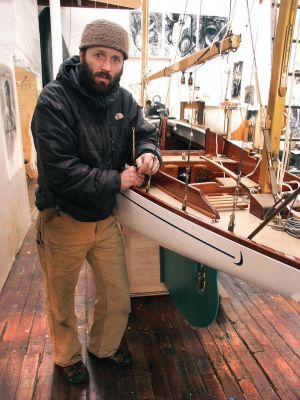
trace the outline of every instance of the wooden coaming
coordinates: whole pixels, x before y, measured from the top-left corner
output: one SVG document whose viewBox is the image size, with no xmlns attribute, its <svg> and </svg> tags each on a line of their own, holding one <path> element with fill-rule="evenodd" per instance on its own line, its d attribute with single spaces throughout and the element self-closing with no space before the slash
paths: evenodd
<svg viewBox="0 0 300 400">
<path fill-rule="evenodd" d="M 156 186 L 166 193 L 173 197 L 182 202 L 185 196 L 185 184 L 177 179 L 172 177 L 168 175 L 163 172 L 159 172 L 152 178 Z M 219 215 L 218 211 L 208 202 L 202 192 L 197 188 L 189 187 L 188 195 L 189 199 L 189 206 L 194 209 L 213 219 L 218 219 Z"/>
</svg>

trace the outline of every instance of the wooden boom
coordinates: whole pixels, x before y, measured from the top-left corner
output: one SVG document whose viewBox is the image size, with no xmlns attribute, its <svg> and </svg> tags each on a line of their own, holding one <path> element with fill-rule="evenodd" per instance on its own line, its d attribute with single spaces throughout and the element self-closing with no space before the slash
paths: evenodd
<svg viewBox="0 0 300 400">
<path fill-rule="evenodd" d="M 224 39 L 216 42 L 210 47 L 205 48 L 196 53 L 186 57 L 170 66 L 166 67 L 163 69 L 149 76 L 144 79 L 143 83 L 146 84 L 150 81 L 156 79 L 163 77 L 167 77 L 176 72 L 180 71 L 184 71 L 192 67 L 192 66 L 201 64 L 219 55 L 236 49 L 239 47 L 241 40 L 241 35 L 230 35 Z"/>
</svg>

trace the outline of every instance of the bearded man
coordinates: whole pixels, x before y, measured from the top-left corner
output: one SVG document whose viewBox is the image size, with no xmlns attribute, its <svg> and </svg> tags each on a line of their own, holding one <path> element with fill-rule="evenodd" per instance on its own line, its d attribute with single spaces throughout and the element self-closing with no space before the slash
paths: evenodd
<svg viewBox="0 0 300 400">
<path fill-rule="evenodd" d="M 141 109 L 128 91 L 121 87 L 119 82 L 123 71 L 124 61 L 128 58 L 129 44 L 128 33 L 118 24 L 105 20 L 96 20 L 85 26 L 80 43 L 80 55 L 65 61 L 61 66 L 57 78 L 44 88 L 39 98 L 32 121 L 32 128 L 38 161 L 38 188 L 36 194 L 36 205 L 39 211 L 37 222 L 37 245 L 40 262 L 44 272 L 48 324 L 54 352 L 54 362 L 61 368 L 66 379 L 72 383 L 86 382 L 90 376 L 82 359 L 82 346 L 78 337 L 74 300 L 76 286 L 82 265 L 86 259 L 92 268 L 96 290 L 96 299 L 94 309 L 94 320 L 88 335 L 88 354 L 97 362 L 107 362 L 123 367 L 131 365 L 132 359 L 130 352 L 119 347 L 126 327 L 130 308 L 129 288 L 122 239 L 113 214 L 117 193 L 133 186 L 141 186 L 146 174 L 154 174 L 159 170 L 160 157 L 155 138 L 155 129 L 143 119 Z M 135 129 L 135 151 L 132 152 L 132 129 Z M 135 160 L 129 159 L 133 153 L 137 154 Z M 128 168 L 123 168 L 128 161 L 132 166 Z"/>
</svg>

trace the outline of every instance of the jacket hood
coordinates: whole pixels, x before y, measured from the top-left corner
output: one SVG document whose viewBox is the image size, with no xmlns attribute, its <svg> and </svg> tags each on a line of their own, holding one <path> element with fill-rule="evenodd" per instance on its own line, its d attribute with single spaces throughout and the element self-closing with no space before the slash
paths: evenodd
<svg viewBox="0 0 300 400">
<path fill-rule="evenodd" d="M 79 78 L 80 65 L 80 60 L 79 56 L 74 56 L 67 59 L 61 64 L 59 71 L 57 75 L 56 80 L 63 82 L 74 89 L 78 91 L 82 96 L 86 97 L 86 100 L 97 108 L 103 109 L 106 108 L 116 100 L 118 96 L 119 92 L 119 85 L 110 95 L 103 95 L 91 93 L 87 91 L 80 83 Z"/>
</svg>

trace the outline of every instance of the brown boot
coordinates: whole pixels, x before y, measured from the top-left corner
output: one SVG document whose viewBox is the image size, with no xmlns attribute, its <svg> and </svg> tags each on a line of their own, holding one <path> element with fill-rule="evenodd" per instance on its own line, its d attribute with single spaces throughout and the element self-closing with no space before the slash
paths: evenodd
<svg viewBox="0 0 300 400">
<path fill-rule="evenodd" d="M 80 361 L 76 363 L 65 367 L 62 367 L 63 374 L 66 380 L 70 383 L 84 383 L 88 381 L 89 379 L 89 374 L 87 369 L 85 365 L 82 361 Z"/>
<path fill-rule="evenodd" d="M 118 367 L 127 367 L 131 365 L 132 363 L 132 356 L 130 352 L 119 348 L 112 356 L 106 357 L 98 357 L 94 354 L 89 351 L 88 352 L 89 356 L 94 360 L 98 362 L 107 362 Z"/>
</svg>

